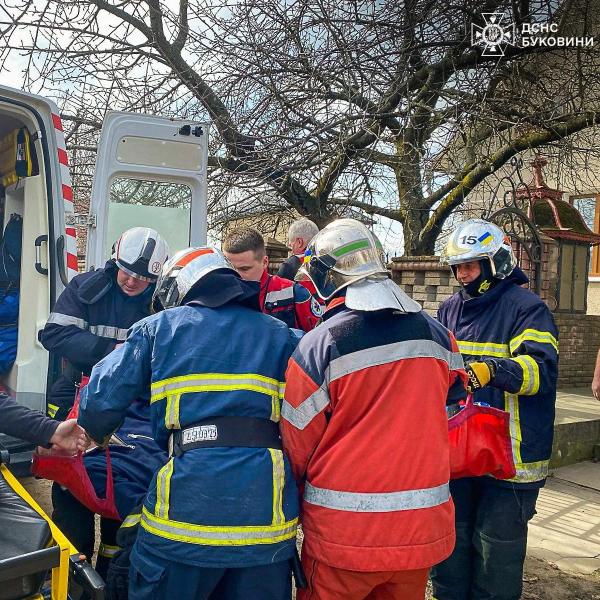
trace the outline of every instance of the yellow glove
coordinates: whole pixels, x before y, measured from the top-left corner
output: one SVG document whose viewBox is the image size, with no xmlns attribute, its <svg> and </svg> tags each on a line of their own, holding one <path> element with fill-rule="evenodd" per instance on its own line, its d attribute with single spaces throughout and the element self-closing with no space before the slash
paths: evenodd
<svg viewBox="0 0 600 600">
<path fill-rule="evenodd" d="M 488 385 L 495 375 L 495 370 L 491 364 L 486 362 L 474 362 L 467 365 L 465 369 L 468 376 L 467 389 L 468 393 L 473 393 Z"/>
</svg>

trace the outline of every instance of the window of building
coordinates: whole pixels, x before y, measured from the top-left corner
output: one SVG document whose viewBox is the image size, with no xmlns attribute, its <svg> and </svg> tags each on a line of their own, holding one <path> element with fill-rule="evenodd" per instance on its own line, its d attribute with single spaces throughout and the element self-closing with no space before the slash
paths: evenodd
<svg viewBox="0 0 600 600">
<path fill-rule="evenodd" d="M 600 233 L 600 194 L 589 194 L 580 196 L 571 196 L 569 200 L 572 205 L 580 212 L 589 229 L 595 233 Z M 600 276 L 600 254 L 598 246 L 593 246 L 589 269 L 590 276 Z"/>
</svg>

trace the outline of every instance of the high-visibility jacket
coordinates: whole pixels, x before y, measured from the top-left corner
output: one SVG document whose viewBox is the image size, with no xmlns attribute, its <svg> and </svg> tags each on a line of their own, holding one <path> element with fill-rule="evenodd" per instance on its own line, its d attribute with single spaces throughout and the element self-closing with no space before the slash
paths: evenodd
<svg viewBox="0 0 600 600">
<path fill-rule="evenodd" d="M 546 477 L 552 449 L 555 409 L 558 353 L 558 333 L 551 313 L 539 296 L 521 287 L 528 279 L 517 267 L 510 276 L 500 281 L 482 296 L 470 298 L 460 290 L 441 305 L 438 312 L 439 321 L 454 333 L 465 362 L 492 360 L 496 367 L 496 375 L 489 385 L 476 392 L 475 400 L 509 411 L 513 455 L 516 471 L 515 478 L 505 481 L 496 481 L 498 485 L 518 484 L 529 487 L 541 487 Z"/>
<path fill-rule="evenodd" d="M 387 571 L 418 569 L 431 566 L 446 558 L 454 547 L 454 509 L 449 490 L 448 426 L 445 405 L 465 397 L 466 374 L 455 341 L 449 332 L 425 313 L 402 314 L 389 310 L 366 312 L 350 310 L 336 297 L 325 313 L 323 323 L 302 338 L 288 366 L 281 424 L 284 445 L 297 481 L 304 484 L 304 498 L 301 512 L 304 535 L 303 553 L 333 567 L 359 571 Z"/>
<path fill-rule="evenodd" d="M 48 351 L 56 353 L 67 361 L 68 365 L 64 375 L 56 381 L 51 391 L 48 412 L 53 417 L 61 407 L 58 417 L 64 418 L 74 399 L 76 374 L 89 375 L 93 366 L 101 359 L 114 349 L 115 345 L 125 339 L 130 326 L 150 314 L 150 303 L 154 286 L 149 286 L 143 293 L 133 297 L 126 295 L 118 286 L 116 280 L 117 267 L 114 261 L 108 261 L 103 269 L 80 274 L 71 280 L 56 302 L 45 326 L 39 335 L 40 342 Z"/>
<path fill-rule="evenodd" d="M 279 421 L 285 369 L 296 342 L 288 327 L 279 321 L 241 304 L 230 303 L 218 308 L 209 308 L 194 304 L 169 309 L 145 319 L 133 326 L 124 344 L 97 364 L 82 395 L 79 423 L 98 441 L 117 429 L 130 403 L 144 394 L 149 395 L 153 435 L 159 446 L 166 451 L 171 432 L 215 416 L 252 417 Z M 172 458 L 155 474 L 144 502 L 138 543 L 148 551 L 172 561 L 207 567 L 247 567 L 289 559 L 294 551 L 298 512 L 297 490 L 288 463 L 281 450 L 265 448 L 211 447 L 194 449 Z"/>
<path fill-rule="evenodd" d="M 262 312 L 279 319 L 291 327 L 308 331 L 314 328 L 322 314 L 322 308 L 320 304 L 304 286 L 276 275 L 271 275 L 265 270 L 260 281 L 260 293 L 259 300 Z"/>
</svg>

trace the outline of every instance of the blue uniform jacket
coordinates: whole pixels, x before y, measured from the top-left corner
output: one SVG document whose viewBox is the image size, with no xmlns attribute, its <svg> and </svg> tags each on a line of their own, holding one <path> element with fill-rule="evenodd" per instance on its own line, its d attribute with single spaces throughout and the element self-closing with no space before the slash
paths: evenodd
<svg viewBox="0 0 600 600">
<path fill-rule="evenodd" d="M 110 450 L 116 507 L 120 517 L 124 518 L 141 505 L 148 490 L 151 480 L 158 469 L 164 465 L 167 460 L 167 453 L 160 449 L 153 438 L 149 403 L 140 399 L 133 402 L 128 409 L 123 423 L 117 431 L 116 436 L 122 444 L 110 444 Z M 104 449 L 97 449 L 86 454 L 84 458 L 85 465 L 96 492 L 100 497 L 104 497 L 106 492 L 106 462 Z"/>
<path fill-rule="evenodd" d="M 124 341 L 129 327 L 139 320 L 149 315 L 150 304 L 153 286 L 138 296 L 131 297 L 122 292 L 116 282 L 116 265 L 110 260 L 104 269 L 77 275 L 68 285 L 58 299 L 45 327 L 40 334 L 40 340 L 46 349 L 65 358 L 76 368 L 85 374 L 89 374 L 93 366 L 113 349 L 116 343 Z"/>
<path fill-rule="evenodd" d="M 125 343 L 98 363 L 82 396 L 79 423 L 96 439 L 100 440 L 120 426 L 130 403 L 138 397 L 150 396 L 153 435 L 159 446 L 166 451 L 171 431 L 214 416 L 249 416 L 279 421 L 285 369 L 297 340 L 282 322 L 242 305 L 231 303 L 215 309 L 194 304 L 170 309 L 139 322 L 131 330 Z M 289 559 L 294 552 L 298 510 L 297 491 L 288 462 L 281 451 L 261 448 L 224 447 L 194 449 L 171 459 L 155 474 L 145 499 L 138 542 L 141 548 L 171 561 L 207 567 L 247 567 Z"/>
<path fill-rule="evenodd" d="M 542 487 L 547 475 L 553 440 L 558 356 L 558 333 L 551 313 L 539 296 L 520 286 L 529 280 L 517 267 L 512 274 L 480 297 L 466 299 L 461 290 L 441 305 L 438 312 L 439 321 L 454 333 L 460 350 L 466 363 L 490 359 L 496 364 L 496 374 L 491 383 L 476 393 L 475 399 L 510 412 L 511 439 L 517 477 L 509 481 L 509 485 L 515 483 L 528 487 Z M 498 481 L 499 486 L 507 483 Z"/>
<path fill-rule="evenodd" d="M 79 274 L 73 278 L 58 299 L 43 330 L 39 334 L 40 341 L 47 350 L 57 354 L 68 361 L 70 368 L 67 376 L 63 376 L 57 380 L 52 389 L 48 411 L 51 416 L 64 419 L 68 410 L 73 403 L 75 391 L 73 376 L 77 372 L 89 375 L 93 366 L 115 348 L 116 343 L 124 341 L 128 330 L 135 322 L 149 315 L 153 285 L 138 296 L 131 297 L 122 292 L 116 282 L 117 267 L 113 261 L 108 261 L 105 267 L 96 271 Z"/>
</svg>

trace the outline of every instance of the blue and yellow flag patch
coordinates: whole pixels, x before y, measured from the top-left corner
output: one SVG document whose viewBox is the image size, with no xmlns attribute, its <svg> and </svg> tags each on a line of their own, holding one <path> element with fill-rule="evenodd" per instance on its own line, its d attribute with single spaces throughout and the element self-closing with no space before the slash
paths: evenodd
<svg viewBox="0 0 600 600">
<path fill-rule="evenodd" d="M 493 238 L 493 237 L 490 232 L 486 232 L 478 238 L 478 240 L 481 244 L 481 245 L 485 246 L 492 242 Z"/>
</svg>

